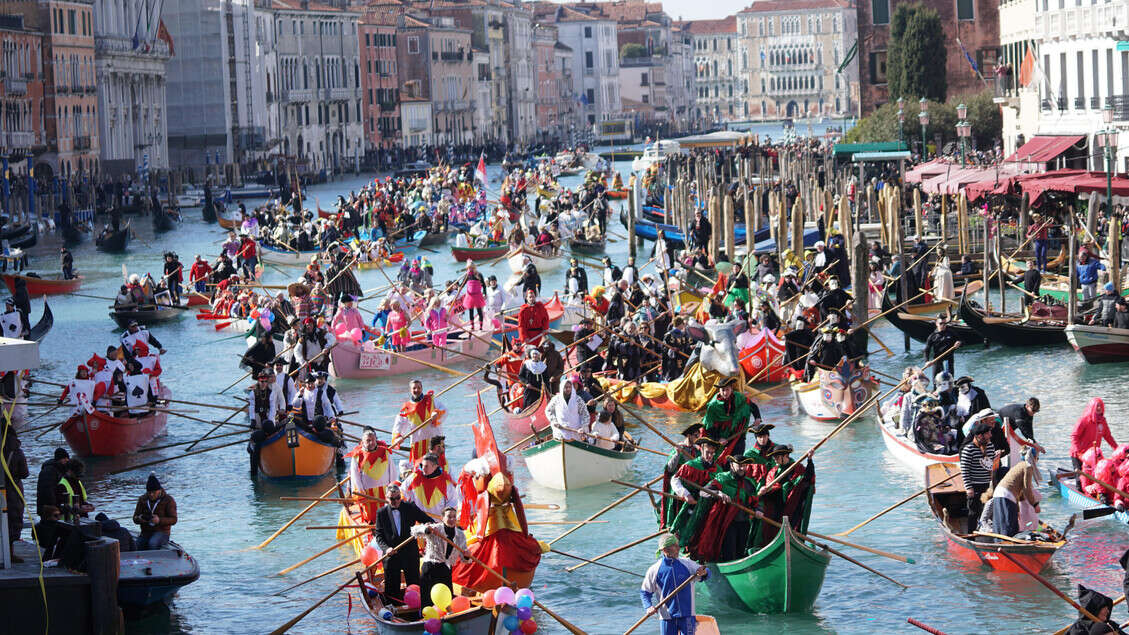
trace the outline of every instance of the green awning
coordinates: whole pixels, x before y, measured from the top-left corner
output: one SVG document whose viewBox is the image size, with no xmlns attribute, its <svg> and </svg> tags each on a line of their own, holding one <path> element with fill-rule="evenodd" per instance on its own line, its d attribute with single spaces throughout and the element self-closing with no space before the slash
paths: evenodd
<svg viewBox="0 0 1129 635">
<path fill-rule="evenodd" d="M 834 145 L 833 152 L 836 158 L 842 158 L 848 160 L 852 160 L 854 154 L 859 153 L 888 152 L 907 151 L 909 149 L 904 143 L 896 141 L 891 142 L 848 143 L 839 143 Z"/>
<path fill-rule="evenodd" d="M 904 160 L 908 160 L 911 156 L 911 152 L 902 150 L 904 151 L 880 152 L 856 152 L 853 156 L 852 161 L 857 163 L 860 162 L 886 162 Z"/>
</svg>

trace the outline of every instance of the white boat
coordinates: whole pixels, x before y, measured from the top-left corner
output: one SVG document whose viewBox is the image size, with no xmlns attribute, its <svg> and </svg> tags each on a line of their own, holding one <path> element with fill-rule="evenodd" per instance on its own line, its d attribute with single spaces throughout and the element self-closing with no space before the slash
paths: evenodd
<svg viewBox="0 0 1129 635">
<path fill-rule="evenodd" d="M 320 250 L 305 251 L 301 252 L 273 246 L 265 245 L 259 242 L 259 254 L 261 262 L 282 265 L 304 266 L 309 263 L 312 256 L 318 255 Z"/>
<path fill-rule="evenodd" d="M 959 454 L 945 455 L 922 452 L 906 430 L 894 429 L 892 417 L 883 416 L 878 418 L 878 425 L 883 437 L 887 450 L 900 462 L 913 470 L 918 474 L 924 475 L 927 467 L 935 463 L 959 464 Z"/>
<path fill-rule="evenodd" d="M 663 160 L 667 157 L 673 155 L 678 154 L 681 150 L 680 144 L 676 141 L 670 140 L 659 140 L 650 146 L 645 148 L 642 155 L 633 159 L 632 166 L 632 171 L 638 173 L 645 172 L 650 166 Z"/>
<path fill-rule="evenodd" d="M 560 267 L 563 261 L 563 257 L 559 248 L 548 254 L 527 246 L 523 246 L 521 250 L 515 252 L 507 258 L 511 271 L 516 274 L 520 274 L 524 269 L 525 265 L 524 261 L 524 257 L 528 256 L 533 262 L 538 272 L 543 274 L 544 272 L 555 270 Z"/>
<path fill-rule="evenodd" d="M 1080 353 L 1087 362 L 1093 364 L 1122 362 L 1129 361 L 1129 330 L 1093 325 L 1073 324 L 1065 328 L 1066 337 L 1073 348 Z"/>
<path fill-rule="evenodd" d="M 867 367 L 850 362 L 844 358 L 835 368 L 830 370 L 820 369 L 813 381 L 793 381 L 791 387 L 805 413 L 811 418 L 821 421 L 839 421 L 854 413 L 856 409 L 868 401 L 879 385 L 871 376 Z"/>
<path fill-rule="evenodd" d="M 277 197 L 277 190 L 265 186 L 257 185 L 243 185 L 245 186 L 234 188 L 226 188 L 220 197 L 225 199 L 230 191 L 230 198 L 234 200 L 247 199 L 263 199 Z"/>
<path fill-rule="evenodd" d="M 542 486 L 559 490 L 577 489 L 601 484 L 623 477 L 629 469 L 638 451 L 623 452 L 605 449 L 579 441 L 566 441 L 552 439 L 521 451 L 527 466 L 534 480 Z"/>
<path fill-rule="evenodd" d="M 198 207 L 203 206 L 204 200 L 202 192 L 198 194 L 194 193 L 187 193 L 176 196 L 175 198 L 178 207 L 182 209 Z"/>
</svg>

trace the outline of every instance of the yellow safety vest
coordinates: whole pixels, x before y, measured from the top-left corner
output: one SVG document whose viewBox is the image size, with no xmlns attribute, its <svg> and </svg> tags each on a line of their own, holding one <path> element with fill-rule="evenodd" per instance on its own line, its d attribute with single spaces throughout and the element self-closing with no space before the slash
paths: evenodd
<svg viewBox="0 0 1129 635">
<path fill-rule="evenodd" d="M 60 482 L 65 490 L 67 509 L 63 514 L 64 519 L 71 519 L 76 518 L 79 514 L 68 511 L 74 507 L 75 492 L 69 481 L 64 477 Z M 80 481 L 77 482 L 81 493 L 81 501 L 87 500 L 87 493 L 84 484 Z"/>
</svg>

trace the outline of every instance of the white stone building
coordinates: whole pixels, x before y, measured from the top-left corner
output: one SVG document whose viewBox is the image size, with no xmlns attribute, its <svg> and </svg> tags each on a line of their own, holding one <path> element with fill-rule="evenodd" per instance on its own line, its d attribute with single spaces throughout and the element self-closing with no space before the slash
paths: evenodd
<svg viewBox="0 0 1129 635">
<path fill-rule="evenodd" d="M 535 7 L 535 16 L 538 21 L 547 21 L 557 26 L 559 41 L 571 49 L 570 67 L 572 82 L 572 93 L 578 96 L 580 103 L 579 111 L 586 125 L 619 117 L 622 113 L 616 25 L 613 20 L 600 17 L 594 5 L 588 5 L 596 15 L 590 15 L 579 10 L 583 5 L 566 6 L 543 2 Z"/>
<path fill-rule="evenodd" d="M 147 158 L 150 170 L 169 168 L 167 136 L 166 74 L 170 53 L 168 44 L 158 36 L 161 17 L 159 9 L 147 15 L 140 4 L 126 0 L 95 0 L 93 13 L 94 25 L 96 86 L 98 95 L 100 168 L 103 173 L 114 175 L 135 174 Z"/>
</svg>

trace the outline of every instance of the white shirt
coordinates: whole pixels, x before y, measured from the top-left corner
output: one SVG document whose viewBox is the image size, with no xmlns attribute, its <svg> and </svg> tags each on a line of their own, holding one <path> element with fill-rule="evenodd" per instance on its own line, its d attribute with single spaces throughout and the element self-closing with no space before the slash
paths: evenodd
<svg viewBox="0 0 1129 635">
<path fill-rule="evenodd" d="M 597 419 L 591 423 L 591 431 L 594 436 L 591 439 L 591 444 L 601 448 L 610 450 L 614 448 L 616 444 L 612 441 L 619 441 L 620 437 L 619 432 L 611 421 L 601 422 Z"/>
<path fill-rule="evenodd" d="M 586 428 L 587 411 L 582 400 L 574 390 L 566 402 L 561 391 L 553 396 L 547 407 L 546 413 L 554 432 L 554 437 L 563 440 L 583 440 L 583 433 Z"/>
</svg>

